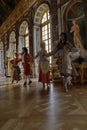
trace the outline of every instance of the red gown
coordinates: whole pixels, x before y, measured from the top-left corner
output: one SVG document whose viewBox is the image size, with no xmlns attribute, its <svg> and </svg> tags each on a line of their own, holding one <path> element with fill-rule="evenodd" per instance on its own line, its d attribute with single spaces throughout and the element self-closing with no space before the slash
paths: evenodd
<svg viewBox="0 0 87 130">
<path fill-rule="evenodd" d="M 24 73 L 26 76 L 29 75 L 31 75 L 32 71 L 31 73 L 30 60 L 30 56 L 27 52 L 25 55 L 24 53 L 24 64 L 23 62 Z"/>
<path fill-rule="evenodd" d="M 49 66 L 49 62 L 44 60 L 45 61 L 40 61 L 39 66 L 39 82 L 45 83 L 49 84 L 50 80 Z"/>
<path fill-rule="evenodd" d="M 41 67 L 39 65 L 39 82 L 45 83 L 49 83 L 50 81 L 50 77 L 49 79 L 50 75 L 49 72 L 45 73 L 43 73 Z"/>
<path fill-rule="evenodd" d="M 47 51 L 43 49 L 41 49 L 37 54 L 35 57 L 35 58 L 39 57 L 40 58 L 39 65 L 39 82 L 45 83 L 49 84 L 50 80 L 49 67 L 49 63 L 45 55 L 47 54 Z"/>
</svg>

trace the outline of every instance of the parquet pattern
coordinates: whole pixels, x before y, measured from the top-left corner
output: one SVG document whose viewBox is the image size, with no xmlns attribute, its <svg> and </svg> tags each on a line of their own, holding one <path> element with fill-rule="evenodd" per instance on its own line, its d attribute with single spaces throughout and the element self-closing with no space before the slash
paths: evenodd
<svg viewBox="0 0 87 130">
<path fill-rule="evenodd" d="M 30 85 L 32 86 L 23 87 L 23 81 L 17 84 L 18 83 L 11 84 L 11 82 L 3 77 L 0 82 L 0 130 L 87 130 L 87 84 L 83 85 L 78 85 L 80 84 L 74 85 L 72 86 L 67 93 L 65 92 L 63 87 L 61 83 L 50 83 L 50 86 L 48 90 L 46 87 L 44 91 L 42 85 L 43 84 L 39 83 L 38 83 L 36 79 L 32 79 L 33 81 L 34 82 Z"/>
</svg>

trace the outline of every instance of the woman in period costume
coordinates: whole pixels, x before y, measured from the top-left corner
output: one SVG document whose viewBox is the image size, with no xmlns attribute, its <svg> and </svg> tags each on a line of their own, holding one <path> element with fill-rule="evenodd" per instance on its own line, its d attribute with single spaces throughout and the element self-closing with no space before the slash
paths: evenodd
<svg viewBox="0 0 87 130">
<path fill-rule="evenodd" d="M 60 40 L 58 44 L 53 51 L 48 53 L 47 56 L 51 56 L 55 54 L 56 52 L 57 54 L 57 62 L 61 76 L 64 77 L 63 80 L 63 81 L 66 91 L 68 91 L 68 89 L 67 85 L 71 85 L 71 81 L 72 77 L 71 78 L 72 72 L 72 65 L 70 55 L 69 55 L 73 47 L 72 48 L 72 44 L 67 41 L 67 37 L 65 32 L 62 32 L 60 36 Z"/>
<path fill-rule="evenodd" d="M 23 47 L 22 50 L 22 63 L 24 70 L 24 80 L 25 78 L 24 86 L 26 86 L 27 84 L 27 79 L 28 81 L 28 86 L 29 85 L 33 82 L 30 80 L 30 76 L 32 73 L 30 65 L 31 60 L 31 56 L 28 52 L 28 49 L 25 47 Z"/>
<path fill-rule="evenodd" d="M 45 82 L 47 85 L 48 88 L 49 86 L 50 79 L 49 76 L 50 78 L 49 73 L 49 61 L 48 61 L 46 56 L 47 52 L 45 49 L 45 44 L 43 41 L 41 44 L 41 49 L 37 54 L 35 57 L 35 58 L 39 57 L 39 82 L 42 82 L 43 84 L 43 88 L 45 88 Z"/>
</svg>

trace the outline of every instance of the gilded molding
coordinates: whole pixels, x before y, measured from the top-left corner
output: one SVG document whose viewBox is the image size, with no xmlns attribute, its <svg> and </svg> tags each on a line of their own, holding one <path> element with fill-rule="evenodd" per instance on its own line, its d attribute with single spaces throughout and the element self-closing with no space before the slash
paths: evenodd
<svg viewBox="0 0 87 130">
<path fill-rule="evenodd" d="M 15 8 L 11 14 L 10 16 L 9 14 L 9 16 L 6 20 L 2 25 L 0 28 L 0 37 L 2 37 L 14 24 L 27 12 L 35 3 L 36 2 L 38 1 L 36 0 L 21 0 L 17 6 Z"/>
</svg>

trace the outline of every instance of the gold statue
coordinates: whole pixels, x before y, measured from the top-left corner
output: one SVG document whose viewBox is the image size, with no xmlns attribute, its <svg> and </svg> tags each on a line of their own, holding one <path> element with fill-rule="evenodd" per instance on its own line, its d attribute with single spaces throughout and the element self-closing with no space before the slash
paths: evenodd
<svg viewBox="0 0 87 130">
<path fill-rule="evenodd" d="M 72 22 L 73 23 L 73 27 L 72 25 L 70 32 L 72 33 L 73 31 L 73 38 L 76 48 L 82 49 L 83 47 L 82 48 L 81 38 L 79 25 L 78 25 L 76 20 L 74 18 Z"/>
</svg>

